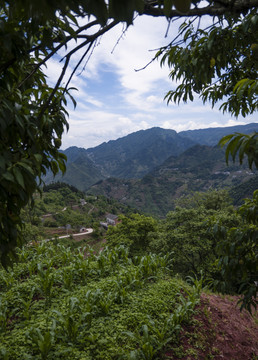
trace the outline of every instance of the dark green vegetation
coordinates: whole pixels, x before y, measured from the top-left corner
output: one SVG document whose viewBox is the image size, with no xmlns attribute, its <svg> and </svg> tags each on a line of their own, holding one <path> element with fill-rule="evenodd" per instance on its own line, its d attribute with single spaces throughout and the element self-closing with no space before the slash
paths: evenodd
<svg viewBox="0 0 258 360">
<path fill-rule="evenodd" d="M 106 249 L 98 255 L 93 255 L 90 249 L 85 248 L 74 253 L 68 248 L 48 243 L 42 243 L 37 246 L 24 248 L 18 251 L 18 263 L 7 272 L 1 268 L 0 284 L 1 288 L 0 317 L 0 359 L 16 360 L 35 359 L 107 360 L 120 359 L 161 359 L 167 345 L 177 339 L 181 326 L 189 322 L 200 296 L 201 282 L 196 281 L 192 287 L 181 281 L 171 278 L 167 265 L 167 256 L 148 255 L 131 259 L 123 247 L 116 247 L 112 249 Z"/>
<path fill-rule="evenodd" d="M 65 182 L 72 185 L 81 190 L 84 191 L 93 184 L 100 180 L 105 178 L 103 170 L 97 165 L 93 163 L 84 149 L 75 147 L 70 147 L 63 152 L 67 158 L 66 169 L 66 173 L 63 175 L 58 173 L 55 177 L 51 172 L 48 172 L 44 180 L 46 184 L 50 183 L 54 181 L 60 181 Z"/>
<path fill-rule="evenodd" d="M 253 176 L 255 177 L 252 177 L 247 181 L 239 185 L 234 186 L 234 187 L 229 190 L 229 193 L 232 199 L 234 199 L 234 204 L 238 206 L 242 204 L 244 198 L 252 198 L 253 192 L 257 189 L 257 185 L 258 179 L 257 181 L 257 176 Z"/>
<path fill-rule="evenodd" d="M 172 263 L 173 272 L 183 277 L 192 274 L 201 274 L 212 281 L 213 286 L 226 293 L 241 293 L 245 295 L 243 305 L 251 311 L 251 306 L 255 306 L 256 287 L 255 285 L 257 269 L 257 241 L 258 231 L 257 227 L 258 191 L 254 192 L 253 199 L 247 199 L 238 209 L 234 209 L 227 190 L 216 190 L 204 192 L 195 192 L 191 195 L 179 198 L 175 204 L 175 209 L 169 212 L 164 220 L 158 220 L 142 214 L 134 213 L 132 209 L 123 206 L 113 200 L 106 199 L 102 197 L 86 196 L 76 189 L 63 183 L 55 183 L 45 187 L 42 198 L 36 197 L 34 209 L 26 208 L 23 212 L 24 227 L 23 232 L 24 240 L 28 243 L 39 241 L 48 238 L 54 239 L 55 243 L 67 244 L 72 248 L 77 248 L 89 244 L 96 243 L 96 250 L 104 246 L 103 238 L 107 240 L 107 244 L 112 248 L 122 245 L 127 248 L 130 256 L 143 256 L 147 253 L 152 253 L 166 255 Z M 115 226 L 110 226 L 107 232 L 100 226 L 100 222 L 105 220 L 107 212 L 119 215 L 120 222 Z M 56 239 L 61 235 L 78 233 L 81 227 L 92 227 L 95 231 L 89 236 L 78 238 Z M 83 206 L 80 202 L 83 198 L 87 199 Z"/>
<path fill-rule="evenodd" d="M 143 215 L 133 215 L 128 218 L 121 217 L 122 222 L 115 227 L 108 229 L 106 236 L 108 244 L 128 246 L 131 255 L 142 254 L 147 251 L 169 255 L 173 265 L 173 270 L 183 277 L 192 273 L 198 274 L 202 273 L 206 278 L 211 280 L 211 284 L 226 293 L 243 293 L 242 306 L 251 311 L 252 306 L 256 306 L 257 285 L 255 284 L 258 268 L 257 258 L 258 220 L 258 189 L 254 193 L 252 199 L 246 199 L 244 204 L 239 209 L 234 210 L 226 191 L 220 191 L 211 191 L 204 193 L 196 193 L 191 197 L 179 199 L 176 209 L 168 213 L 165 220 L 158 222 L 151 218 Z"/>
<path fill-rule="evenodd" d="M 121 22 L 131 25 L 135 14 L 166 17 L 170 21 L 176 18 L 179 22 L 178 33 L 154 58 L 161 58 L 161 64 L 167 63 L 171 70 L 170 77 L 175 80 L 180 79 L 181 83 L 176 89 L 169 92 L 166 98 L 175 102 L 193 100 L 193 93 L 199 94 L 204 102 L 211 101 L 212 105 L 225 98 L 222 109 L 236 115 L 240 113 L 245 116 L 257 110 L 257 27 L 258 21 L 257 10 L 258 0 L 234 2 L 227 0 L 222 2 L 212 1 L 169 0 L 159 1 L 137 0 L 83 1 L 75 0 L 43 2 L 43 6 L 39 8 L 36 2 L 29 0 L 1 0 L 0 5 L 0 32 L 1 42 L 0 65 L 0 142 L 1 157 L 0 162 L 1 171 L 0 180 L 0 228 L 1 262 L 7 264 L 9 255 L 18 243 L 22 242 L 20 210 L 30 202 L 48 169 L 54 174 L 65 169 L 65 157 L 59 150 L 63 131 L 68 128 L 66 107 L 69 97 L 75 105 L 69 85 L 73 75 L 81 65 L 89 60 L 96 43 L 102 35 Z M 42 69 L 49 59 L 56 55 L 61 57 L 63 67 L 53 88 L 47 84 L 46 77 Z M 236 152 L 248 157 L 249 162 L 257 157 L 257 134 L 251 144 L 248 140 L 244 148 L 240 138 L 229 145 L 233 159 Z M 76 65 L 64 84 L 66 71 L 74 58 Z M 212 22 L 208 28 L 201 18 L 208 15 L 212 17 Z M 222 47 L 221 43 L 226 43 L 228 47 Z M 83 54 L 76 58 L 81 49 Z"/>
<path fill-rule="evenodd" d="M 246 191 L 249 191 L 250 196 L 258 186 L 258 179 L 256 170 L 251 171 L 247 164 L 240 166 L 233 163 L 226 164 L 224 151 L 217 147 L 212 147 L 196 145 L 183 153 L 177 157 L 170 157 L 154 170 L 139 180 L 126 180 L 111 178 L 100 181 L 89 189 L 89 193 L 95 194 L 101 194 L 137 208 L 140 210 L 150 214 L 162 217 L 166 216 L 167 212 L 174 209 L 176 200 L 182 196 L 186 196 L 195 191 L 206 191 L 210 189 L 228 189 L 231 193 L 235 204 L 239 204 L 246 195 Z"/>
<path fill-rule="evenodd" d="M 211 191 L 204 193 L 196 193 L 192 196 L 185 198 L 179 199 L 175 210 L 168 213 L 165 220 L 158 221 L 144 215 L 134 214 L 129 217 L 121 216 L 122 222 L 115 227 L 109 228 L 106 236 L 108 244 L 113 245 L 123 245 L 128 247 L 131 255 L 143 254 L 146 250 L 151 252 L 169 254 L 173 262 L 173 270 L 183 276 L 202 271 L 206 277 L 216 277 L 216 268 L 214 263 L 218 256 L 216 248 L 218 242 L 213 233 L 213 227 L 218 223 L 228 228 L 239 225 L 240 219 L 233 209 L 227 191 Z"/>
<path fill-rule="evenodd" d="M 94 148 L 87 149 L 87 153 L 92 161 L 100 166 L 109 176 L 128 179 L 131 178 L 140 178 L 160 164 L 172 155 L 176 156 L 180 154 L 190 147 L 194 145 L 193 141 L 184 138 L 173 130 L 167 130 L 159 128 L 153 128 L 151 129 L 138 131 L 122 138 L 102 144 Z"/>
<path fill-rule="evenodd" d="M 209 280 L 211 287 L 230 294 L 243 293 L 242 305 L 251 311 L 255 305 L 256 290 L 254 283 L 257 268 L 256 253 L 258 230 L 257 226 L 258 192 L 254 193 L 254 198 L 235 211 L 225 190 L 199 193 L 178 200 L 176 209 L 168 213 L 165 220 L 157 220 L 149 216 L 134 214 L 120 215 L 120 224 L 109 228 L 106 234 L 99 232 L 98 226 L 94 227 L 95 241 L 101 243 L 101 248 L 90 249 L 91 238 L 78 242 L 71 238 L 66 240 L 54 238 L 50 241 L 42 240 L 42 228 L 57 231 L 57 226 L 70 223 L 75 231 L 78 225 L 93 226 L 108 212 L 120 213 L 125 210 L 119 203 L 103 198 L 88 197 L 77 189 L 62 183 L 54 183 L 44 187 L 42 198 L 36 196 L 34 209 L 25 209 L 22 215 L 26 223 L 25 230 L 29 228 L 26 239 L 30 244 L 17 250 L 16 262 L 8 270 L 0 268 L 0 360 L 38 359 L 132 360 L 156 360 L 166 359 L 168 353 L 179 359 L 190 352 L 185 352 L 179 340 L 183 330 L 197 324 L 193 318 L 205 283 Z M 214 352 L 202 338 L 197 340 L 211 357 Z M 42 214 L 53 214 L 41 223 Z M 87 203 L 82 206 L 78 201 L 84 197 Z M 105 244 L 101 241 L 103 237 L 107 240 Z M 187 276 L 188 282 L 181 280 Z"/>
<path fill-rule="evenodd" d="M 257 259 L 258 249 L 258 190 L 256 190 L 253 195 L 253 199 L 245 199 L 245 203 L 238 209 L 237 213 L 241 218 L 241 223 L 233 227 L 226 227 L 220 220 L 214 228 L 214 235 L 218 243 L 219 258 L 217 266 L 221 271 L 222 279 L 221 284 L 218 286 L 224 291 L 232 286 L 237 288 L 239 292 L 244 295 L 241 307 L 245 307 L 250 311 L 253 305 L 256 309 L 257 301 L 257 283 L 258 263 Z"/>
<path fill-rule="evenodd" d="M 173 130 L 167 130 L 159 128 L 153 128 L 148 130 L 142 130 L 131 134 L 122 138 L 102 144 L 94 148 L 86 149 L 74 147 L 67 148 L 64 152 L 68 160 L 67 167 L 67 171 L 63 178 L 60 173 L 56 178 L 71 184 L 85 191 L 93 184 L 102 179 L 109 177 L 114 177 L 128 179 L 140 178 L 159 165 L 171 155 L 176 156 L 195 144 L 193 141 L 182 137 Z M 49 174 L 46 179 L 46 183 L 52 181 L 54 177 Z"/>
<path fill-rule="evenodd" d="M 107 199 L 102 196 L 88 196 L 72 186 L 59 182 L 44 186 L 42 195 L 35 194 L 34 199 L 35 203 L 33 207 L 25 207 L 21 212 L 23 223 L 22 233 L 25 243 L 68 234 L 78 233 L 82 227 L 87 228 L 94 228 L 93 238 L 97 238 L 101 235 L 99 221 L 105 221 L 105 215 L 109 213 L 116 214 L 129 214 L 133 212 L 132 209 L 111 199 Z M 78 241 L 77 246 L 82 245 Z"/>
<path fill-rule="evenodd" d="M 174 262 L 175 271 L 183 274 L 192 268 L 207 273 L 216 285 L 222 284 L 225 291 L 238 291 L 244 295 L 243 305 L 249 309 L 255 303 L 256 289 L 253 282 L 257 269 L 257 193 L 235 212 L 225 207 L 211 207 L 206 200 L 197 207 L 176 209 L 159 228 L 151 218 L 136 217 L 118 227 L 117 240 L 128 238 L 131 253 L 133 242 L 139 254 L 144 244 L 157 251 L 164 248 L 175 252 L 176 256 L 144 254 L 135 258 L 123 248 L 110 248 L 94 256 L 89 249 L 73 252 L 68 248 L 44 242 L 18 250 L 18 259 L 8 271 L 1 269 L 1 299 L 0 316 L 1 358 L 6 359 L 64 359 L 111 359 L 124 357 L 130 359 L 159 359 L 167 343 L 174 340 L 182 322 L 189 320 L 199 296 L 202 280 L 189 287 L 170 277 L 170 257 Z M 243 1 L 193 1 L 192 10 L 190 1 L 147 1 L 139 0 L 85 1 L 75 0 L 42 2 L 41 7 L 35 0 L 0 1 L 0 39 L 1 43 L 0 62 L 0 168 L 0 241 L 1 261 L 7 266 L 8 255 L 20 241 L 24 241 L 21 211 L 31 200 L 48 169 L 54 174 L 65 169 L 65 156 L 59 151 L 62 133 L 68 126 L 65 106 L 69 95 L 69 80 L 62 86 L 71 58 L 84 47 L 72 74 L 76 72 L 82 61 L 86 63 L 97 40 L 106 32 L 120 22 L 132 23 L 135 13 L 179 19 L 178 36 L 159 52 L 163 63 L 168 63 L 172 70 L 170 74 L 172 79 L 180 79 L 180 86 L 168 94 L 168 101 L 193 100 L 193 92 L 199 93 L 204 102 L 210 100 L 213 104 L 226 97 L 222 110 L 245 116 L 257 110 L 257 0 Z M 225 158 L 248 158 L 249 164 L 257 166 L 257 133 L 249 136 L 237 135 L 223 139 L 222 144 L 228 144 Z M 63 66 L 54 88 L 48 86 L 41 67 L 61 49 Z M 63 198 L 53 192 L 51 196 L 46 196 L 47 201 L 54 210 L 53 197 L 57 197 L 60 206 L 54 216 L 60 215 Z M 212 15 L 213 25 L 203 29 L 202 15 Z M 139 231 L 130 235 L 128 226 L 135 226 Z M 147 149 L 154 159 L 156 153 Z M 160 142 L 160 152 L 165 151 Z M 36 227 L 37 218 L 32 218 Z M 134 171 L 139 171 L 137 163 Z M 74 48 L 68 46 L 72 41 Z"/>
<path fill-rule="evenodd" d="M 180 80 L 180 85 L 168 92 L 166 98 L 168 102 L 182 102 L 193 101 L 197 93 L 204 102 L 210 102 L 212 106 L 220 100 L 224 101 L 220 107 L 223 112 L 228 112 L 237 117 L 240 114 L 246 116 L 257 111 L 258 81 L 257 77 L 258 63 L 257 49 L 258 27 L 257 4 L 253 4 L 255 8 L 243 17 L 238 18 L 233 6 L 223 19 L 219 17 L 215 19 L 206 27 L 198 24 L 197 30 L 193 19 L 186 20 L 180 27 L 180 37 L 175 39 L 165 47 L 161 48 L 157 55 L 161 61 L 161 65 L 167 64 L 171 70 L 169 76 L 172 81 Z M 223 43 L 227 44 L 225 48 L 220 45 Z M 248 4 L 244 0 L 241 5 Z M 212 3 L 217 4 L 216 0 Z"/>
</svg>

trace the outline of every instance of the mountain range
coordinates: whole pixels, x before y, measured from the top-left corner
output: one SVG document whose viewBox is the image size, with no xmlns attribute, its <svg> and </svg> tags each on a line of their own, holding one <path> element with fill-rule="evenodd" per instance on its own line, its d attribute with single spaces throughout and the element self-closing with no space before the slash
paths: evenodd
<svg viewBox="0 0 258 360">
<path fill-rule="evenodd" d="M 86 149 L 73 146 L 63 151 L 67 157 L 67 170 L 65 176 L 57 175 L 54 180 L 49 173 L 44 182 L 61 181 L 66 182 L 81 190 L 113 197 L 127 204 L 147 212 L 163 216 L 172 208 L 175 199 L 192 191 L 204 191 L 210 188 L 226 187 L 230 188 L 237 187 L 244 182 L 249 181 L 257 188 L 258 182 L 255 174 L 249 170 L 246 164 L 241 167 L 237 164 L 225 165 L 225 152 L 216 146 L 221 137 L 235 132 L 250 133 L 258 130 L 258 124 L 252 124 L 230 127 L 183 131 L 178 133 L 175 131 L 156 127 L 146 130 L 141 130 L 118 139 L 103 143 L 97 147 Z"/>
</svg>

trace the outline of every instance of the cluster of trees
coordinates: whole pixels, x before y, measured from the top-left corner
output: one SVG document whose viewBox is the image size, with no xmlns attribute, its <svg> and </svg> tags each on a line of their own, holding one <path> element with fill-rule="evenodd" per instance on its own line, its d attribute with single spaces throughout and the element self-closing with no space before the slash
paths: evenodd
<svg viewBox="0 0 258 360">
<path fill-rule="evenodd" d="M 239 209 L 234 210 L 226 190 L 215 190 L 204 193 L 194 193 L 192 197 L 188 197 L 180 200 L 175 210 L 168 213 L 165 221 L 159 221 L 147 216 L 136 214 L 129 217 L 121 216 L 121 222 L 114 228 L 109 228 L 106 236 L 108 243 L 113 246 L 122 244 L 128 247 L 131 256 L 141 255 L 148 251 L 165 255 L 170 254 L 173 272 L 179 274 L 184 277 L 192 273 L 201 275 L 210 280 L 215 288 L 227 293 L 243 293 L 242 305 L 251 311 L 252 307 L 256 305 L 256 297 L 257 287 L 255 282 L 258 269 L 257 259 L 258 217 L 258 189 L 254 194 L 253 200 L 247 199 Z"/>
<path fill-rule="evenodd" d="M 85 226 L 87 221 L 89 222 L 89 218 L 86 213 L 83 213 L 82 208 L 75 211 L 71 208 L 71 205 L 77 205 L 79 208 L 79 200 L 82 194 L 76 189 L 76 191 L 71 190 L 69 186 L 65 184 L 56 184 L 58 185 L 51 184 L 49 188 L 45 187 L 44 191 L 41 195 L 38 193 L 34 194 L 34 206 L 32 207 L 28 205 L 21 210 L 21 217 L 23 224 L 21 231 L 23 242 L 28 243 L 26 242 L 41 240 L 47 237 L 45 230 L 47 227 L 55 228 L 69 224 L 74 228 L 82 226 Z M 48 213 L 49 217 L 42 217 Z"/>
</svg>

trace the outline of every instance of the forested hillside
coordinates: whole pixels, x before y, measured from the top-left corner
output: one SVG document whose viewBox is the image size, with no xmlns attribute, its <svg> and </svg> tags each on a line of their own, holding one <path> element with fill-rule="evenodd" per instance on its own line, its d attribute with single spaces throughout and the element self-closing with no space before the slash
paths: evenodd
<svg viewBox="0 0 258 360">
<path fill-rule="evenodd" d="M 110 178 L 103 180 L 92 186 L 89 192 L 93 194 L 101 194 L 137 208 L 148 213 L 164 217 L 167 213 L 175 207 L 175 201 L 182 196 L 186 196 L 195 191 L 206 191 L 210 189 L 218 189 L 227 188 L 228 190 L 232 189 L 231 193 L 236 199 L 235 203 L 240 202 L 245 196 L 247 187 L 241 184 L 250 183 L 249 190 L 254 191 L 258 185 L 258 180 L 257 173 L 250 170 L 247 164 L 241 166 L 232 163 L 226 164 L 224 151 L 217 147 L 212 147 L 196 145 L 177 157 L 170 157 L 161 165 L 140 180 L 125 180 Z"/>
<path fill-rule="evenodd" d="M 224 136 L 235 133 L 244 133 L 248 134 L 253 132 L 258 131 L 258 124 L 256 123 L 249 123 L 251 124 L 243 125 L 239 125 L 227 127 L 221 127 L 202 129 L 182 131 L 178 134 L 202 145 L 206 145 L 213 146 L 217 145 L 220 139 Z"/>
<path fill-rule="evenodd" d="M 64 175 L 60 173 L 55 176 L 49 172 L 47 174 L 45 178 L 46 185 L 52 182 L 62 181 L 74 186 L 83 191 L 87 189 L 96 182 L 107 177 L 103 173 L 102 169 L 94 164 L 90 159 L 85 149 L 75 147 L 71 147 L 64 152 L 67 157 L 66 171 Z"/>
<path fill-rule="evenodd" d="M 114 177 L 127 179 L 134 178 L 132 179 L 140 178 L 167 159 L 171 155 L 176 156 L 180 154 L 196 143 L 190 139 L 185 138 L 179 135 L 176 131 L 172 130 L 157 128 L 150 128 L 152 129 L 143 130 L 136 132 L 119 139 L 102 144 L 94 148 L 87 149 L 87 152 L 91 160 L 103 168 L 108 175 Z"/>
<path fill-rule="evenodd" d="M 33 207 L 27 207 L 22 210 L 23 226 L 22 230 L 24 242 L 39 241 L 49 238 L 57 238 L 60 236 L 70 235 L 71 237 L 80 232 L 81 228 L 93 228 L 93 235 L 84 237 L 83 233 L 77 239 L 76 245 L 72 241 L 71 245 L 82 246 L 86 239 L 96 240 L 103 232 L 100 226 L 100 221 L 106 221 L 106 215 L 110 213 L 113 214 L 129 214 L 135 211 L 131 208 L 118 202 L 113 199 L 108 199 L 103 196 L 89 196 L 70 185 L 58 182 L 43 186 L 43 194 L 36 193 L 34 196 L 35 203 Z"/>
<path fill-rule="evenodd" d="M 178 133 L 174 131 L 157 128 L 139 131 L 117 140 L 111 141 L 90 149 L 71 147 L 64 151 L 68 158 L 66 175 L 59 174 L 54 178 L 49 173 L 46 178 L 46 183 L 53 181 L 63 181 L 91 194 L 106 196 L 146 212 L 160 216 L 165 216 L 168 211 L 174 208 L 174 203 L 177 198 L 187 195 L 193 191 L 205 191 L 211 188 L 226 188 L 230 190 L 235 204 L 241 204 L 241 199 L 253 192 L 258 185 L 258 180 L 249 168 L 245 162 L 243 166 L 231 163 L 227 165 L 225 159 L 225 152 L 221 149 L 210 145 L 217 144 L 221 137 L 233 131 L 242 131 L 251 132 L 258 129 L 258 124 L 249 124 L 249 125 L 221 128 L 197 130 Z M 250 186 L 240 187 L 247 181 Z M 209 144 L 204 147 L 196 144 Z"/>
</svg>

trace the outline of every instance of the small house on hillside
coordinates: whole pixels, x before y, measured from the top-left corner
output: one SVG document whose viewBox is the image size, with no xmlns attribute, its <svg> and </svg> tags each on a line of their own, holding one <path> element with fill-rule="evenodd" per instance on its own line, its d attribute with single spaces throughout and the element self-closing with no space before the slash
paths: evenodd
<svg viewBox="0 0 258 360">
<path fill-rule="evenodd" d="M 100 224 L 106 231 L 108 228 L 108 224 L 105 222 L 100 222 Z"/>
<path fill-rule="evenodd" d="M 87 205 L 86 204 L 86 203 L 85 199 L 82 199 L 81 197 L 80 202 L 81 206 Z"/>
<path fill-rule="evenodd" d="M 107 215 L 106 216 L 106 221 L 108 225 L 113 225 L 113 226 L 117 224 L 118 222 L 118 217 L 117 215 L 109 214 Z"/>
</svg>

